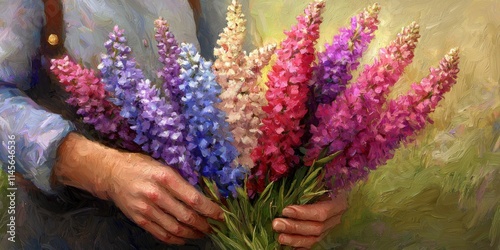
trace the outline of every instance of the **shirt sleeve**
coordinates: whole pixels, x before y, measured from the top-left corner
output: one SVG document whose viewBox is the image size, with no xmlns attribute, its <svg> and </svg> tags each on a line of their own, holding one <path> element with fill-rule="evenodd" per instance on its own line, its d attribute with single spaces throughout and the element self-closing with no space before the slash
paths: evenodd
<svg viewBox="0 0 500 250">
<path fill-rule="evenodd" d="M 5 172 L 9 158 L 8 143 L 14 136 L 15 148 L 14 152 L 16 165 L 16 171 L 32 182 L 40 189 L 48 194 L 54 194 L 57 192 L 51 187 L 50 180 L 51 172 L 55 163 L 57 150 L 59 146 L 68 133 L 76 129 L 74 125 L 70 122 L 63 119 L 60 115 L 52 113 L 46 111 L 35 103 L 20 90 L 15 87 L 0 83 L 0 140 L 2 144 L 0 148 L 0 160 Z"/>
</svg>

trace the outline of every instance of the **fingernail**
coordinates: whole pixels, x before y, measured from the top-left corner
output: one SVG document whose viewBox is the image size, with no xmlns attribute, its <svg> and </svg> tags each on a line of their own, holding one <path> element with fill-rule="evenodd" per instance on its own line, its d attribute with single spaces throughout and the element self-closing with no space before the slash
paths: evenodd
<svg viewBox="0 0 500 250">
<path fill-rule="evenodd" d="M 276 231 L 280 231 L 278 232 L 284 231 L 286 226 L 285 225 L 283 222 L 279 221 L 274 221 L 272 225 L 273 225 L 273 229 Z"/>
<path fill-rule="evenodd" d="M 296 214 L 295 210 L 289 207 L 285 208 L 284 208 L 282 212 L 283 216 L 290 217 L 294 217 Z"/>
<path fill-rule="evenodd" d="M 280 244 L 284 245 L 288 245 L 290 244 L 290 240 L 289 237 L 286 236 L 282 234 L 280 234 L 278 240 Z"/>
<path fill-rule="evenodd" d="M 225 219 L 224 213 L 220 213 L 219 218 L 219 220 L 224 221 Z"/>
</svg>

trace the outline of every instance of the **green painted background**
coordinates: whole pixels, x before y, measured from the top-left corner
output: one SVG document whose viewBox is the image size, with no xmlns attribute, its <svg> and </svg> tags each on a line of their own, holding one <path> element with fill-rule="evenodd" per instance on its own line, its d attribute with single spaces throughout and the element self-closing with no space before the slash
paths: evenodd
<svg viewBox="0 0 500 250">
<path fill-rule="evenodd" d="M 418 81 L 426 75 L 429 67 L 436 66 L 439 60 L 451 48 L 457 46 L 461 49 L 461 71 L 458 82 L 432 116 L 435 122 L 417 136 L 416 142 L 398 150 L 394 159 L 370 175 L 367 181 L 359 184 L 351 191 L 349 199 L 350 206 L 343 218 L 343 222 L 316 248 L 321 249 L 337 248 L 342 249 L 500 249 L 500 24 L 500 0 L 381 0 L 380 26 L 363 62 L 370 63 L 380 47 L 385 46 L 397 33 L 401 27 L 415 21 L 420 23 L 422 36 L 416 51 L 415 59 L 395 88 L 393 96 L 406 92 L 411 82 Z M 243 2 L 249 17 L 250 34 L 247 45 L 278 41 L 283 37 L 282 31 L 294 24 L 294 17 L 302 12 L 308 1 L 249 0 Z M 350 17 L 373 2 L 364 0 L 334 1 L 328 0 L 323 22 L 321 42 L 318 47 L 329 41 L 339 28 L 347 24 Z M 5 213 L 1 219 L 0 230 L 5 231 Z M 6 182 L 0 182 L 0 193 L 4 193 Z M 5 195 L 0 195 L 0 201 L 6 205 Z"/>
<path fill-rule="evenodd" d="M 332 248 L 345 249 L 500 249 L 500 32 L 500 1 L 492 0 L 451 1 L 411 0 L 381 0 L 380 27 L 363 63 L 371 63 L 379 48 L 388 44 L 403 26 L 415 20 L 421 25 L 421 36 L 414 62 L 406 69 L 404 77 L 398 82 L 392 96 L 405 92 L 411 84 L 426 76 L 429 67 L 437 65 L 440 59 L 453 47 L 459 47 L 461 52 L 459 81 L 432 116 L 435 122 L 417 136 L 416 142 L 398 150 L 394 159 L 370 175 L 367 181 L 359 184 L 351 191 L 349 201 L 350 207 L 343 217 L 343 222 L 319 245 L 318 249 Z M 252 18 L 250 22 L 254 31 L 251 39 L 255 42 L 279 41 L 283 36 L 281 31 L 290 27 L 294 22 L 294 17 L 302 12 L 308 1 L 279 1 L 249 0 L 248 4 Z M 330 41 L 339 28 L 348 24 L 349 18 L 374 2 L 370 1 L 327 1 L 321 39 L 318 48 Z"/>
</svg>

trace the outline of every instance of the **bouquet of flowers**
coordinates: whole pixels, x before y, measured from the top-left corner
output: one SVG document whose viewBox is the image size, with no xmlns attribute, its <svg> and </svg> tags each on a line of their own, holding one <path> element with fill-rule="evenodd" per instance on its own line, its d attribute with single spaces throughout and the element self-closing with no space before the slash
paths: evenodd
<svg viewBox="0 0 500 250">
<path fill-rule="evenodd" d="M 157 72 L 158 79 L 150 80 L 146 78 L 134 58 L 123 31 L 116 26 L 105 44 L 107 52 L 103 55 L 98 74 L 71 61 L 68 56 L 52 61 L 51 69 L 71 96 L 66 102 L 78 108 L 77 113 L 100 134 L 124 149 L 143 152 L 178 170 L 183 177 L 221 205 L 225 212 L 225 222 L 211 221 L 214 231 L 210 238 L 222 249 L 280 249 L 270 223 L 287 205 L 306 204 L 351 186 L 357 181 L 365 178 L 370 171 L 384 164 L 401 144 L 412 141 L 413 135 L 431 121 L 429 115 L 456 81 L 458 72 L 458 49 L 453 49 L 439 62 L 439 67 L 430 69 L 430 74 L 419 83 L 415 83 L 407 94 L 388 101 L 389 91 L 412 61 L 419 34 L 419 27 L 415 22 L 403 29 L 389 45 L 381 50 L 371 65 L 365 65 L 356 80 L 352 76 L 378 27 L 379 6 L 374 4 L 352 18 L 349 27 L 343 28 L 321 52 L 315 51 L 325 1 L 317 0 L 308 5 L 303 14 L 297 17 L 297 24 L 285 32 L 286 37 L 279 46 L 267 45 L 247 54 L 242 48 L 245 35 L 245 21 L 240 4 L 236 0 L 228 7 L 227 26 L 220 35 L 214 54 L 217 58 L 213 64 L 201 57 L 192 44 L 178 43 L 164 20 L 160 18 L 155 23 L 159 60 L 163 66 Z M 269 64 L 275 54 L 265 87 L 258 83 L 264 68 Z"/>
</svg>

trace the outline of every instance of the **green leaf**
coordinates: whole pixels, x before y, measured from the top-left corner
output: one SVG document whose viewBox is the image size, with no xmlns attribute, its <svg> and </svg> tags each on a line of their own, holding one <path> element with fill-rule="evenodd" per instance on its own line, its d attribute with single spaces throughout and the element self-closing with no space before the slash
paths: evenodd
<svg viewBox="0 0 500 250">
<path fill-rule="evenodd" d="M 317 181 L 318 178 L 317 177 L 319 176 L 319 172 L 323 170 L 322 168 L 318 168 L 314 170 L 307 176 L 306 175 L 306 179 L 303 182 L 303 184 L 306 184 L 312 182 Z"/>
<path fill-rule="evenodd" d="M 217 237 L 214 235 L 210 235 L 210 238 L 212 241 L 219 249 L 224 250 L 229 249 L 223 244 L 221 238 L 223 237 Z"/>
<path fill-rule="evenodd" d="M 216 185 L 213 181 L 211 181 L 208 179 L 204 177 L 202 177 L 202 179 L 209 191 L 209 195 L 216 201 L 220 203 L 220 199 L 215 189 Z"/>
<path fill-rule="evenodd" d="M 289 197 L 293 191 L 293 190 L 292 188 L 288 188 L 288 190 L 285 196 L 285 197 Z M 297 179 L 294 179 L 290 186 L 291 187 L 295 186 L 297 181 Z"/>
<path fill-rule="evenodd" d="M 303 180 L 306 175 L 307 175 L 308 167 L 299 167 L 296 171 L 293 178 L 297 180 Z"/>
<path fill-rule="evenodd" d="M 316 161 L 315 162 L 315 163 L 324 165 L 325 164 L 329 163 L 331 161 L 341 153 L 343 151 L 338 151 L 330 155 L 320 159 Z"/>
<path fill-rule="evenodd" d="M 214 242 L 222 249 L 262 249 L 266 250 L 283 249 L 287 249 L 276 241 L 278 235 L 272 228 L 272 220 L 281 214 L 282 209 L 286 206 L 293 204 L 306 204 L 320 197 L 325 193 L 323 181 L 324 172 L 322 167 L 318 163 L 310 167 L 299 167 L 289 176 L 278 181 L 269 183 L 266 187 L 264 191 L 253 200 L 250 200 L 244 188 L 237 188 L 238 198 L 228 198 L 221 206 L 225 212 L 226 222 L 217 222 L 209 220 L 214 229 L 215 234 L 211 236 Z"/>
<path fill-rule="evenodd" d="M 304 147 L 300 147 L 299 150 L 299 152 L 303 154 L 304 155 L 306 155 L 307 151 L 308 150 Z"/>
<path fill-rule="evenodd" d="M 232 239 L 225 235 L 225 234 L 220 233 L 216 235 L 221 239 L 217 240 L 220 244 L 221 248 L 227 249 L 231 249 L 238 250 L 242 249 L 242 245 L 240 244 L 239 244 Z"/>
<path fill-rule="evenodd" d="M 278 202 L 276 204 L 278 205 L 278 209 L 283 208 L 284 208 L 284 195 L 285 185 L 280 185 L 280 187 L 278 195 L 276 198 Z M 279 211 L 277 212 L 281 214 L 281 211 Z"/>
<path fill-rule="evenodd" d="M 309 193 L 302 196 L 299 200 L 299 204 L 307 204 L 312 200 L 320 197 L 326 193 L 328 193 L 328 190 L 321 190 L 323 191 L 318 191 L 313 193 Z"/>
</svg>

